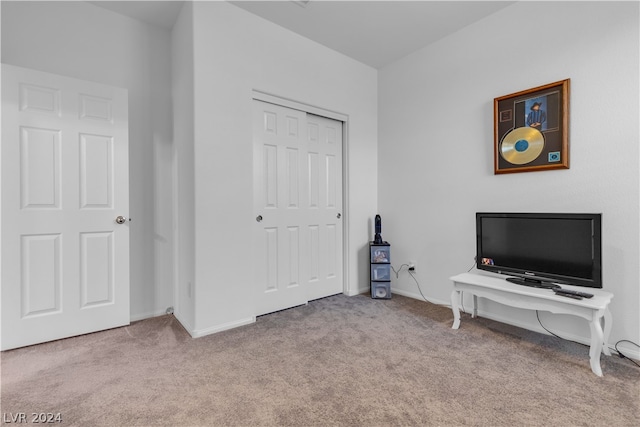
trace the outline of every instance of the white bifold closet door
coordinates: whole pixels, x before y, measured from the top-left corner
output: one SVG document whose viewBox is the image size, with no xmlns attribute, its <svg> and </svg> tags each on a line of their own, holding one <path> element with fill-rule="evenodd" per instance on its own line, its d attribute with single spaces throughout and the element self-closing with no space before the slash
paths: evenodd
<svg viewBox="0 0 640 427">
<path fill-rule="evenodd" d="M 303 304 L 309 301 L 343 292 L 342 159 L 342 122 L 260 101 L 254 100 L 254 195 L 255 219 L 254 238 L 256 262 L 255 281 L 257 316 Z"/>
<path fill-rule="evenodd" d="M 126 217 L 129 209 L 128 134 L 128 99 L 127 90 L 2 64 L 2 143 L 1 147 L 2 191 L 1 229 L 2 237 L 2 281 L 1 285 L 2 323 L 1 349 L 5 350 L 129 324 L 129 226 Z"/>
</svg>

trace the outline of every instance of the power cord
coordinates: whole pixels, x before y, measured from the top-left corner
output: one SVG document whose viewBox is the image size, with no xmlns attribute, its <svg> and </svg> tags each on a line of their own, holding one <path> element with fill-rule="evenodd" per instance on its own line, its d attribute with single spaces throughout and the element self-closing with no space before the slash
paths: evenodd
<svg viewBox="0 0 640 427">
<path fill-rule="evenodd" d="M 394 269 L 393 265 L 391 265 L 391 269 L 392 269 L 397 279 L 399 278 L 399 274 L 402 270 L 402 268 L 406 266 L 408 269 L 409 265 L 410 264 L 402 264 L 396 272 L 395 267 Z"/>
<path fill-rule="evenodd" d="M 428 300 L 424 295 L 420 287 L 419 283 L 416 278 L 414 274 L 410 269 L 408 272 L 416 284 L 417 287 L 423 299 L 427 302 L 437 305 L 442 305 L 440 304 L 436 304 Z"/>
<path fill-rule="evenodd" d="M 622 342 L 627 342 L 632 344 L 640 348 L 640 345 L 636 344 L 636 343 L 629 340 L 620 340 L 614 344 L 615 350 L 620 358 L 625 358 L 627 359 L 640 368 L 640 365 L 632 359 L 622 353 L 618 348 L 618 344 Z M 536 310 L 537 319 L 541 327 L 550 334 L 560 339 L 568 341 L 585 346 L 588 346 L 579 342 L 565 338 L 564 338 L 552 332 L 543 325 L 540 319 L 538 310 Z"/>
<path fill-rule="evenodd" d="M 392 265 L 391 267 L 397 279 L 399 278 L 399 274 L 405 266 L 407 268 L 408 272 L 414 281 L 422 297 L 426 302 L 437 305 L 448 307 L 448 306 L 441 304 L 437 304 L 430 301 L 425 297 L 411 267 L 407 264 L 402 264 L 397 271 Z M 625 355 L 618 349 L 618 343 L 627 342 L 639 348 L 640 346 L 636 343 L 629 340 L 620 340 L 614 344 L 614 348 L 620 358 L 627 359 L 640 368 L 640 366 L 637 362 Z M 585 344 L 559 336 L 548 329 L 544 325 L 541 321 L 538 310 L 536 310 L 536 316 L 539 323 L 542 328 L 554 337 L 581 345 L 586 346 Z M 474 256 L 474 262 L 466 272 L 470 272 L 476 265 L 476 260 Z M 463 313 L 466 313 L 463 299 L 461 299 L 462 309 Z"/>
<path fill-rule="evenodd" d="M 539 312 L 540 311 L 536 310 L 536 316 L 539 323 L 542 328 L 546 331 L 553 336 L 563 340 L 586 346 L 585 344 L 565 338 L 562 337 L 554 333 L 548 329 L 543 325 L 539 316 Z"/>
<path fill-rule="evenodd" d="M 442 304 L 438 304 L 434 302 L 428 300 L 424 295 L 422 291 L 418 281 L 415 276 L 414 273 L 413 267 L 412 267 L 408 264 L 402 264 L 397 271 L 392 265 L 391 267 L 397 279 L 399 278 L 399 273 L 402 271 L 403 267 L 407 267 L 407 270 L 410 275 L 416 284 L 417 287 L 423 299 L 427 302 L 436 305 L 445 307 L 449 307 L 446 305 Z M 463 310 L 464 312 L 464 308 L 463 306 Z"/>
<path fill-rule="evenodd" d="M 620 358 L 624 358 L 627 359 L 640 368 L 640 364 L 635 361 L 622 353 L 618 348 L 618 344 L 625 342 L 629 343 L 639 348 L 640 346 L 636 343 L 629 340 L 620 340 L 614 344 L 614 348 Z M 586 346 L 585 344 L 559 336 L 548 329 L 544 325 L 541 321 L 538 310 L 536 310 L 536 316 L 539 323 L 542 328 L 547 332 L 553 336 L 563 340 Z M 466 272 L 470 272 L 476 265 L 476 259 L 474 256 L 474 262 L 471 266 Z M 462 309 L 464 313 L 465 311 L 462 299 Z"/>
<path fill-rule="evenodd" d="M 466 271 L 469 272 L 476 266 L 476 260 L 474 256 L 474 262 L 471 266 L 471 267 Z"/>
<path fill-rule="evenodd" d="M 462 312 L 466 314 L 467 313 L 464 306 L 464 299 L 462 296 L 461 300 Z M 476 257 L 474 257 L 474 262 L 467 271 L 468 272 L 470 272 L 476 265 Z"/>
<path fill-rule="evenodd" d="M 618 348 L 618 344 L 622 342 L 627 342 L 632 344 L 639 348 L 640 348 L 640 346 L 636 343 L 629 340 L 619 340 L 619 341 L 615 343 L 614 347 L 620 358 L 625 358 L 627 359 L 640 368 L 640 364 L 639 364 L 632 359 L 622 353 Z"/>
</svg>

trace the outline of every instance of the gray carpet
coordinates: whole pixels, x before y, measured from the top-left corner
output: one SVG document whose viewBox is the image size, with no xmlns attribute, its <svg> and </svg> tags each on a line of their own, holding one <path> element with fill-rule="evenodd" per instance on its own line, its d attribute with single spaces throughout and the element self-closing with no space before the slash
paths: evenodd
<svg viewBox="0 0 640 427">
<path fill-rule="evenodd" d="M 636 426 L 640 417 L 640 369 L 617 357 L 602 357 L 603 378 L 596 377 L 589 369 L 588 347 L 465 314 L 460 330 L 451 330 L 452 316 L 450 309 L 399 296 L 389 300 L 372 300 L 364 295 L 349 298 L 341 295 L 259 318 L 256 324 L 193 340 L 171 315 L 135 322 L 131 326 L 5 352 L 1 362 L 1 401 L 3 414 L 60 412 L 64 426 L 129 426 L 324 425 L 383 426 L 391 425 L 566 426 Z"/>
</svg>

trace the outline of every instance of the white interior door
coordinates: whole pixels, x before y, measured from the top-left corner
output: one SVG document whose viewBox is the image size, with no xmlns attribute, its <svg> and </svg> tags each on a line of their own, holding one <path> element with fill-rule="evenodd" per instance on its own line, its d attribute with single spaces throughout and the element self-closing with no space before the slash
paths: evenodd
<svg viewBox="0 0 640 427">
<path fill-rule="evenodd" d="M 1 178 L 2 321 L 1 350 L 9 349 L 129 324 L 129 284 L 128 165 L 128 103 L 126 90 L 2 64 L 2 113 Z M 117 216 L 123 216 L 125 221 L 116 222 Z"/>
<path fill-rule="evenodd" d="M 255 274 L 257 293 L 257 316 L 303 304 L 311 300 L 343 292 L 342 270 L 342 123 L 261 101 L 254 101 L 254 202 L 256 217 L 254 237 L 257 266 Z"/>
<path fill-rule="evenodd" d="M 308 265 L 306 283 L 308 301 L 343 292 L 343 242 L 342 207 L 342 122 L 318 116 L 307 114 L 308 164 L 307 184 L 308 198 L 305 221 L 307 229 Z"/>
</svg>

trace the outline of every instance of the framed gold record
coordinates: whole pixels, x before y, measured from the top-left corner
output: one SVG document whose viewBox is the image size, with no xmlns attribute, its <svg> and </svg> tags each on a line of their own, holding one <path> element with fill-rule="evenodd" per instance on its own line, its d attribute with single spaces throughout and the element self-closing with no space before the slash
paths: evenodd
<svg viewBox="0 0 640 427">
<path fill-rule="evenodd" d="M 512 130 L 506 134 L 502 141 L 500 149 L 500 154 L 509 164 L 520 165 L 531 163 L 539 157 L 544 148 L 544 136 L 539 130 L 529 127 L 521 127 Z"/>
<path fill-rule="evenodd" d="M 494 99 L 494 173 L 498 174 L 556 169 L 569 169 L 569 159 L 568 131 L 569 127 L 569 91 L 570 79 L 541 86 Z"/>
</svg>

